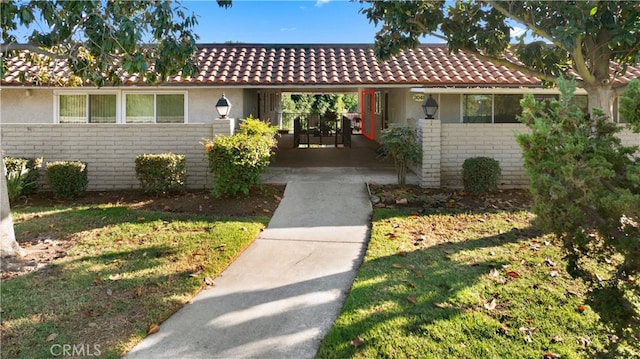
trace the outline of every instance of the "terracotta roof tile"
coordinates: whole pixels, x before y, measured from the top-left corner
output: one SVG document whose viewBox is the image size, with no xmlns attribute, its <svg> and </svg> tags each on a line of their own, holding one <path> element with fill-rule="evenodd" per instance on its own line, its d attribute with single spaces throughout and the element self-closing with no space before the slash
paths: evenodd
<svg viewBox="0 0 640 359">
<path fill-rule="evenodd" d="M 454 85 L 495 86 L 500 85 L 523 86 L 538 86 L 542 82 L 535 77 L 484 61 L 465 53 L 450 54 L 445 45 L 422 45 L 414 49 L 404 51 L 386 62 L 377 62 L 371 45 L 299 45 L 239 44 L 201 44 L 195 57 L 200 65 L 200 72 L 192 78 L 172 77 L 168 82 L 175 85 L 251 86 L 290 85 L 300 86 L 315 85 L 404 85 L 417 86 L 426 85 L 439 86 Z M 4 85 L 20 85 L 18 73 L 28 68 L 22 57 L 18 56 L 7 60 L 8 66 L 7 76 L 0 82 Z M 625 75 L 615 80 L 616 86 L 626 83 L 632 79 L 640 77 L 640 66 L 630 66 Z M 125 85 L 140 85 L 143 80 L 140 76 L 123 73 L 122 79 Z M 50 70 L 63 77 L 69 76 L 69 70 L 63 61 Z M 514 57 L 507 53 L 507 58 L 513 61 Z"/>
</svg>

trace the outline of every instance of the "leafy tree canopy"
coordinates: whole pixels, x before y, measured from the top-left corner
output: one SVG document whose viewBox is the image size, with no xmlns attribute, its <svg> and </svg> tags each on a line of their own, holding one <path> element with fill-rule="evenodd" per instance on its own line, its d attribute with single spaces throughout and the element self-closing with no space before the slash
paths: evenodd
<svg viewBox="0 0 640 359">
<path fill-rule="evenodd" d="M 197 68 L 192 56 L 196 48 L 197 35 L 192 31 L 198 19 L 177 1 L 128 0 L 124 1 L 30 1 L 2 0 L 0 4 L 1 53 L 3 57 L 15 56 L 19 50 L 24 60 L 33 67 L 40 68 L 40 73 L 34 78 L 28 78 L 26 73 L 21 74 L 23 82 L 76 84 L 89 83 L 99 86 L 120 84 L 122 69 L 131 74 L 139 74 L 150 84 L 180 72 L 185 76 L 196 74 Z M 69 79 L 52 78 L 49 69 L 53 61 L 65 60 L 73 74 Z M 231 7 L 231 1 L 217 1 L 221 7 Z M 1 75 L 6 73 L 6 63 L 2 62 Z"/>
<path fill-rule="evenodd" d="M 365 4 L 361 11 L 375 25 L 382 25 L 375 39 L 375 50 L 378 57 L 385 60 L 396 54 L 402 49 L 417 46 L 421 37 L 429 35 L 438 37 L 446 41 L 451 51 L 465 51 L 485 60 L 514 69 L 536 77 L 550 84 L 559 76 L 566 76 L 567 70 L 572 70 L 579 78 L 578 85 L 586 89 L 590 96 L 591 106 L 607 109 L 613 97 L 611 90 L 614 79 L 625 71 L 628 65 L 636 64 L 640 58 L 640 3 L 636 1 L 496 1 L 458 0 L 452 5 L 439 1 L 392 1 L 360 0 Z M 519 36 L 513 36 L 511 23 L 525 28 L 527 32 Z M 506 50 L 510 50 L 516 57 L 517 62 L 504 56 Z M 525 43 L 527 33 L 539 41 Z M 610 65 L 611 60 L 620 65 L 612 71 Z"/>
</svg>

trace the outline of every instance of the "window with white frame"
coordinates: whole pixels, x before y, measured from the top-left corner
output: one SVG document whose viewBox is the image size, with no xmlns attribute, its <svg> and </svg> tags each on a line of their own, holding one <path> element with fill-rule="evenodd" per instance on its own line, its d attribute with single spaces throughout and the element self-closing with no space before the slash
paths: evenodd
<svg viewBox="0 0 640 359">
<path fill-rule="evenodd" d="M 517 116 L 521 115 L 522 110 L 520 102 L 523 97 L 521 94 L 467 94 L 462 96 L 462 123 L 519 123 Z M 588 98 L 584 95 L 575 95 L 572 102 L 580 107 L 586 113 L 588 110 Z M 552 94 L 545 94 L 541 95 L 535 95 L 536 100 L 541 101 L 549 101 L 558 99 L 558 95 Z"/>
<path fill-rule="evenodd" d="M 185 123 L 185 94 L 135 93 L 127 93 L 125 96 L 125 117 L 124 121 L 131 124 L 142 123 Z"/>
<path fill-rule="evenodd" d="M 58 123 L 116 123 L 117 105 L 117 98 L 115 94 L 63 94 L 58 96 Z"/>
</svg>

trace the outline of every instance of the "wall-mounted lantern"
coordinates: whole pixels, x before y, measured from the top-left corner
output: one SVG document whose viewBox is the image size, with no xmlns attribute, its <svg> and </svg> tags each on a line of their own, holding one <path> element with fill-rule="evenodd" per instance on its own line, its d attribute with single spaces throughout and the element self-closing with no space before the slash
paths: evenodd
<svg viewBox="0 0 640 359">
<path fill-rule="evenodd" d="M 231 104 L 226 97 L 224 93 L 223 93 L 221 98 L 217 101 L 216 105 L 216 109 L 219 115 L 220 119 L 225 119 L 229 114 L 231 108 Z"/>
<path fill-rule="evenodd" d="M 438 104 L 431 94 L 430 94 L 428 98 L 426 98 L 422 104 L 422 106 L 426 119 L 434 119 L 434 117 L 439 107 Z"/>
</svg>

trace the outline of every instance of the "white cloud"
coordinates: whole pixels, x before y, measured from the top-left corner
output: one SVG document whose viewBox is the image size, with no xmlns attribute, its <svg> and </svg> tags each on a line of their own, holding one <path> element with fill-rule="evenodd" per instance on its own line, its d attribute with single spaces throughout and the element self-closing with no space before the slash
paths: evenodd
<svg viewBox="0 0 640 359">
<path fill-rule="evenodd" d="M 317 0 L 315 5 L 316 7 L 320 7 L 327 3 L 331 1 L 332 0 Z"/>
<path fill-rule="evenodd" d="M 527 29 L 525 28 L 516 27 L 514 26 L 511 31 L 510 34 L 512 38 L 514 38 L 520 36 L 521 36 L 527 32 Z"/>
</svg>

